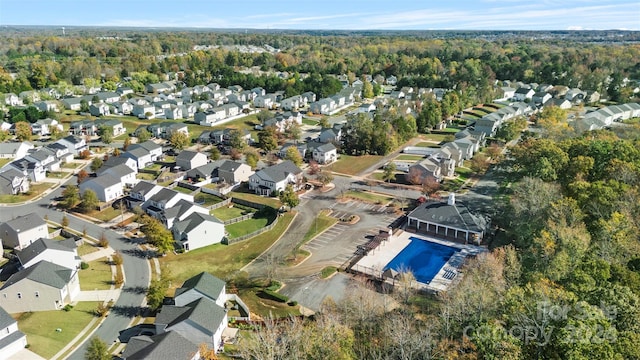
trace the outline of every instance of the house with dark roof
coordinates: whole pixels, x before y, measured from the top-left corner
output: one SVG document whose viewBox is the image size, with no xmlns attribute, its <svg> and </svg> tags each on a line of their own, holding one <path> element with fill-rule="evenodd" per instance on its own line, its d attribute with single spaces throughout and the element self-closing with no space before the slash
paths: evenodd
<svg viewBox="0 0 640 360">
<path fill-rule="evenodd" d="M 209 214 L 209 210 L 190 201 L 180 199 L 177 203 L 170 207 L 165 209 L 162 213 L 161 220 L 168 229 L 172 228 L 175 222 L 184 220 L 187 217 L 193 213 Z"/>
<path fill-rule="evenodd" d="M 17 217 L 4 223 L 0 224 L 0 237 L 3 247 L 6 248 L 22 249 L 40 238 L 49 238 L 48 228 L 45 220 L 36 213 L 30 213 L 25 215 Z"/>
<path fill-rule="evenodd" d="M 11 167 L 9 168 L 1 169 L 3 170 L 0 174 L 0 194 L 14 195 L 27 192 L 30 188 L 30 184 L 29 177 L 23 172 Z"/>
<path fill-rule="evenodd" d="M 230 160 L 225 160 L 218 168 L 218 176 L 222 182 L 223 181 L 228 184 L 237 184 L 243 182 L 249 181 L 250 176 L 254 174 L 254 172 L 249 165 Z"/>
<path fill-rule="evenodd" d="M 103 202 L 111 202 L 123 196 L 123 187 L 120 178 L 114 176 L 109 174 L 104 174 L 94 178 L 87 179 L 78 185 L 81 194 L 88 190 L 93 190 L 96 194 L 98 199 Z"/>
<path fill-rule="evenodd" d="M 186 179 L 190 179 L 196 182 L 198 182 L 211 179 L 215 181 L 218 176 L 218 170 L 220 165 L 222 164 L 223 160 L 218 160 L 216 161 L 210 162 L 187 171 L 185 177 Z"/>
<path fill-rule="evenodd" d="M 487 229 L 487 222 L 485 218 L 471 213 L 464 205 L 456 203 L 455 196 L 452 192 L 449 196 L 446 202 L 438 201 L 429 201 L 422 204 L 408 214 L 407 227 L 408 230 L 426 234 L 439 238 L 465 243 L 465 244 L 470 242 L 480 244 Z"/>
<path fill-rule="evenodd" d="M 315 148 L 312 153 L 312 158 L 320 164 L 329 164 L 337 160 L 337 148 L 331 143 L 327 143 L 322 145 Z"/>
<path fill-rule="evenodd" d="M 202 272 L 186 280 L 180 288 L 176 289 L 174 297 L 174 302 L 176 306 L 184 306 L 200 298 L 205 298 L 210 300 L 223 307 L 227 300 L 226 287 L 226 283 L 222 280 L 206 272 Z"/>
<path fill-rule="evenodd" d="M 176 162 L 176 166 L 177 166 L 184 170 L 188 170 L 196 168 L 203 165 L 207 164 L 208 160 L 207 155 L 203 153 L 199 152 L 191 151 L 187 150 L 183 150 L 175 158 Z"/>
<path fill-rule="evenodd" d="M 178 201 L 183 200 L 193 203 L 194 199 L 193 195 L 187 194 L 166 188 L 163 188 L 153 195 L 141 205 L 142 209 L 149 215 L 161 220 L 164 218 L 164 211 L 174 206 Z"/>
<path fill-rule="evenodd" d="M 225 235 L 225 228 L 224 223 L 215 217 L 208 214 L 208 209 L 205 213 L 193 211 L 187 216 L 178 221 L 173 221 L 172 232 L 175 241 L 178 247 L 187 251 L 193 250 L 221 242 Z"/>
<path fill-rule="evenodd" d="M 72 238 L 60 241 L 57 241 L 46 238 L 40 238 L 21 250 L 16 250 L 16 255 L 20 262 L 22 269 L 31 267 L 41 261 L 46 261 L 74 270 L 79 269 L 81 260 L 77 253 L 77 247 L 75 242 Z"/>
<path fill-rule="evenodd" d="M 13 313 L 39 311 L 58 310 L 72 302 L 80 292 L 78 276 L 78 271 L 74 270 L 46 261 L 41 261 L 36 264 L 20 271 L 10 276 L 0 289 L 0 304 L 7 312 Z"/>
<path fill-rule="evenodd" d="M 139 180 L 136 176 L 137 172 L 128 166 L 124 164 L 120 164 L 118 165 L 99 169 L 97 173 L 98 177 L 105 175 L 109 175 L 119 179 L 122 187 L 132 187 L 136 185 Z"/>
<path fill-rule="evenodd" d="M 280 163 L 263 169 L 258 171 L 249 177 L 249 189 L 261 195 L 270 195 L 279 191 L 283 191 L 288 184 L 292 185 L 295 190 L 299 189 L 302 185 L 302 178 L 303 174 L 302 170 L 291 161 L 287 160 Z"/>
<path fill-rule="evenodd" d="M 7 165 L 10 167 L 12 167 L 21 172 L 27 175 L 31 181 L 36 182 L 43 181 L 46 177 L 46 169 L 43 165 L 41 161 L 26 156 L 26 157 L 12 162 Z"/>
<path fill-rule="evenodd" d="M 27 346 L 27 342 L 26 335 L 19 330 L 17 321 L 11 316 L 0 306 L 0 359 L 4 360 L 7 359 L 11 359 L 21 350 Z"/>
<path fill-rule="evenodd" d="M 132 337 L 127 344 L 120 358 L 123 360 L 146 360 L 150 359 L 157 360 L 173 360 L 177 359 L 190 360 L 197 360 L 201 359 L 199 351 L 200 344 L 196 344 L 186 338 L 176 331 L 171 331 L 147 337 L 146 335 Z"/>
<path fill-rule="evenodd" d="M 115 167 L 120 165 L 124 165 L 130 168 L 136 173 L 138 172 L 138 163 L 133 159 L 125 156 L 124 157 L 122 153 L 120 156 L 112 156 L 103 162 L 103 164 L 99 171 L 103 171 L 109 168 Z"/>
<path fill-rule="evenodd" d="M 71 135 L 57 141 L 57 143 L 61 144 L 67 147 L 70 153 L 74 155 L 78 155 L 82 151 L 87 150 L 87 145 L 84 139 L 76 136 Z"/>
<path fill-rule="evenodd" d="M 162 187 L 147 181 L 140 181 L 131 189 L 126 199 L 127 206 L 131 209 L 142 204 L 149 199 L 158 192 L 164 188 Z"/>
</svg>

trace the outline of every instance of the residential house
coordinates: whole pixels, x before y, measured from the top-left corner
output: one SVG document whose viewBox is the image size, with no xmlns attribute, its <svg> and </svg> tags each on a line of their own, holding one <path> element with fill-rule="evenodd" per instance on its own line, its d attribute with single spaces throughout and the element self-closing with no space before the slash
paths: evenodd
<svg viewBox="0 0 640 360">
<path fill-rule="evenodd" d="M 138 166 L 137 162 L 133 159 L 125 156 L 122 154 L 119 156 L 112 156 L 105 160 L 100 170 L 101 171 L 120 165 L 125 165 L 131 169 L 136 173 L 138 172 Z"/>
<path fill-rule="evenodd" d="M 203 298 L 211 301 L 222 307 L 224 306 L 227 300 L 226 287 L 226 283 L 222 280 L 206 272 L 202 272 L 186 280 L 180 288 L 176 289 L 174 297 L 174 302 L 176 306 L 184 306 L 196 300 Z"/>
<path fill-rule="evenodd" d="M 304 98 L 300 95 L 297 95 L 284 99 L 280 102 L 280 107 L 284 110 L 296 110 L 299 108 L 305 107 L 306 105 L 306 98 Z"/>
<path fill-rule="evenodd" d="M 74 156 L 87 149 L 87 145 L 84 139 L 76 136 L 71 135 L 56 141 L 60 144 L 66 146 L 69 150 Z"/>
<path fill-rule="evenodd" d="M 46 144 L 46 148 L 53 153 L 56 158 L 62 163 L 68 163 L 73 161 L 73 155 L 66 146 L 63 145 L 59 143 L 51 143 L 47 145 Z"/>
<path fill-rule="evenodd" d="M 40 101 L 40 95 L 37 91 L 33 90 L 29 90 L 27 91 L 23 91 L 19 93 L 19 97 L 24 100 L 29 99 L 30 102 L 33 103 Z"/>
<path fill-rule="evenodd" d="M 154 195 L 164 188 L 160 186 L 146 181 L 140 181 L 130 190 L 126 200 L 127 206 L 132 209 L 137 206 L 141 205 L 148 200 Z"/>
<path fill-rule="evenodd" d="M 165 208 L 163 212 L 159 214 L 159 218 L 168 229 L 172 228 L 175 222 L 184 220 L 185 218 L 194 213 L 209 214 L 209 210 L 199 205 L 194 204 L 192 201 L 188 201 L 183 199 L 180 199 L 172 206 L 168 208 Z"/>
<path fill-rule="evenodd" d="M 268 109 L 274 107 L 276 104 L 276 95 L 274 94 L 266 94 L 268 95 L 258 96 L 253 100 L 254 107 L 259 108 L 266 108 Z"/>
<path fill-rule="evenodd" d="M 309 110 L 314 114 L 330 115 L 337 107 L 335 100 L 331 98 L 324 98 L 314 102 L 310 103 Z"/>
<path fill-rule="evenodd" d="M 186 338 L 175 331 L 171 331 L 151 336 L 144 335 L 131 337 L 120 357 L 123 360 L 146 360 L 150 359 L 159 360 L 172 360 L 176 359 L 193 360 L 201 360 L 200 347 L 201 344 L 196 344 Z"/>
<path fill-rule="evenodd" d="M 408 215 L 407 229 L 426 234 L 439 238 L 466 243 L 472 242 L 476 244 L 480 244 L 487 229 L 487 222 L 484 218 L 474 215 L 464 206 L 460 204 L 456 204 L 454 193 L 449 195 L 447 202 L 435 201 L 426 202 L 420 205 L 410 213 Z"/>
<path fill-rule="evenodd" d="M 43 101 L 37 102 L 33 104 L 37 109 L 44 112 L 44 111 L 51 112 L 59 112 L 58 104 L 56 101 L 48 100 L 47 101 Z"/>
<path fill-rule="evenodd" d="M 189 170 L 206 164 L 208 161 L 206 154 L 199 152 L 184 150 L 179 153 L 176 158 L 176 166 L 177 166 L 184 170 Z"/>
<path fill-rule="evenodd" d="M 183 108 L 180 106 L 175 105 L 171 104 L 168 108 L 164 109 L 164 114 L 166 119 L 183 119 L 184 117 L 183 112 Z"/>
<path fill-rule="evenodd" d="M 531 100 L 535 92 L 533 89 L 521 87 L 515 91 L 513 98 L 514 100 L 519 101 Z"/>
<path fill-rule="evenodd" d="M 360 105 L 356 111 L 359 113 L 368 113 L 376 111 L 376 106 L 372 103 L 364 103 Z"/>
<path fill-rule="evenodd" d="M 0 289 L 0 306 L 10 313 L 58 310 L 75 300 L 80 291 L 78 276 L 78 270 L 74 270 L 43 260 L 10 276 Z"/>
<path fill-rule="evenodd" d="M 256 97 L 260 97 L 265 95 L 266 93 L 265 89 L 264 89 L 260 87 L 256 87 L 256 88 L 251 89 L 251 91 L 254 95 L 254 100 L 255 98 Z"/>
<path fill-rule="evenodd" d="M 19 330 L 17 321 L 11 316 L 7 312 L 4 308 L 0 307 L 0 360 L 7 360 L 14 359 L 16 354 L 27 347 L 27 342 L 26 335 Z"/>
<path fill-rule="evenodd" d="M 418 162 L 410 166 L 408 170 L 407 179 L 410 182 L 414 184 L 422 184 L 429 178 L 430 178 L 438 182 L 442 181 L 442 171 L 441 166 L 436 159 L 429 157 Z"/>
<path fill-rule="evenodd" d="M 302 184 L 302 170 L 289 160 L 283 162 L 263 169 L 257 172 L 249 177 L 249 189 L 261 195 L 269 195 L 284 190 L 287 185 L 292 184 L 295 190 L 299 189 Z"/>
<path fill-rule="evenodd" d="M 0 194 L 13 195 L 24 193 L 29 191 L 30 187 L 29 177 L 23 172 L 11 167 L 3 169 L 0 173 Z"/>
<path fill-rule="evenodd" d="M 218 175 L 218 168 L 223 161 L 219 160 L 211 162 L 205 164 L 191 169 L 186 172 L 185 178 L 198 182 L 209 180 L 217 181 Z"/>
<path fill-rule="evenodd" d="M 21 250 L 16 250 L 16 255 L 21 265 L 21 270 L 35 265 L 41 261 L 46 261 L 72 270 L 76 270 L 80 268 L 81 259 L 78 255 L 75 240 L 71 238 L 60 241 L 44 238 L 40 238 Z"/>
<path fill-rule="evenodd" d="M 221 181 L 223 181 L 228 184 L 235 184 L 243 182 L 249 181 L 250 176 L 254 174 L 254 172 L 249 165 L 237 162 L 230 160 L 226 160 L 219 166 L 218 171 L 218 175 Z"/>
<path fill-rule="evenodd" d="M 342 136 L 342 124 L 333 124 L 335 125 L 331 128 L 322 129 L 318 138 L 319 141 L 323 143 L 329 143 L 327 142 L 338 143 Z"/>
<path fill-rule="evenodd" d="M 201 125 L 206 126 L 213 126 L 217 122 L 225 118 L 226 116 L 226 109 L 218 107 L 209 109 L 205 112 L 200 111 L 195 113 L 194 118 L 195 122 Z"/>
<path fill-rule="evenodd" d="M 134 116 L 138 117 L 140 119 L 150 119 L 155 118 L 155 106 L 147 103 L 143 103 L 145 104 L 134 104 L 132 109 L 131 110 L 131 114 Z"/>
<path fill-rule="evenodd" d="M 297 144 L 291 143 L 289 142 L 282 145 L 278 152 L 278 156 L 283 159 L 286 158 L 288 149 L 291 148 L 296 148 L 302 159 L 306 158 L 308 147 L 308 145 L 304 143 Z"/>
<path fill-rule="evenodd" d="M 225 227 L 223 222 L 211 215 L 206 211 L 205 213 L 197 212 L 193 212 L 183 219 L 173 223 L 172 230 L 174 239 L 178 247 L 186 251 L 193 250 L 221 242 L 225 235 Z"/>
<path fill-rule="evenodd" d="M 55 128 L 62 132 L 63 128 L 62 124 L 59 124 L 57 120 L 48 118 L 44 119 L 40 119 L 31 125 L 33 135 L 39 135 L 43 136 L 50 135 L 53 128 Z"/>
<path fill-rule="evenodd" d="M 317 147 L 313 151 L 312 156 L 314 160 L 320 164 L 329 164 L 337 160 L 337 148 L 331 143 L 326 143 L 322 145 Z"/>
<path fill-rule="evenodd" d="M 99 99 L 99 101 L 103 103 L 110 104 L 117 102 L 120 100 L 121 96 L 119 93 L 115 92 L 105 91 L 107 92 L 99 92 L 94 95 Z"/>
<path fill-rule="evenodd" d="M 65 98 L 61 100 L 62 103 L 65 108 L 66 109 L 74 111 L 80 111 L 82 107 L 82 102 L 83 98 L 81 97 L 72 97 L 68 98 Z"/>
<path fill-rule="evenodd" d="M 503 93 L 502 99 L 509 100 L 507 99 L 512 99 L 515 95 L 515 93 L 516 89 L 509 87 L 501 87 L 502 95 Z"/>
<path fill-rule="evenodd" d="M 126 132 L 126 128 L 122 125 L 124 124 L 119 120 L 113 119 L 97 119 L 94 123 L 98 130 L 104 128 L 111 129 L 111 136 L 116 137 L 122 135 Z"/>
<path fill-rule="evenodd" d="M 131 167 L 125 164 L 121 164 L 110 167 L 103 167 L 97 171 L 98 177 L 109 175 L 119 179 L 122 187 L 133 187 L 139 181 L 136 176 L 137 170 L 132 169 Z"/>
<path fill-rule="evenodd" d="M 27 175 L 32 182 L 38 182 L 43 181 L 46 177 L 46 169 L 40 161 L 34 159 L 27 156 L 27 157 L 11 162 L 6 166 L 12 167 L 23 174 Z"/>
<path fill-rule="evenodd" d="M 0 142 L 0 158 L 5 159 L 19 159 L 24 158 L 28 154 L 29 150 L 33 149 L 35 147 L 32 143 L 26 141 L 24 142 Z"/>
<path fill-rule="evenodd" d="M 308 91 L 310 92 L 304 92 L 304 93 L 300 95 L 305 103 L 306 104 L 312 103 L 316 101 L 316 95 L 315 93 Z"/>
<path fill-rule="evenodd" d="M 134 105 L 128 102 L 124 101 L 119 101 L 112 104 L 115 113 L 121 115 L 129 115 L 132 113 Z"/>
<path fill-rule="evenodd" d="M 25 215 L 17 217 L 4 223 L 0 224 L 0 237 L 4 248 L 22 249 L 30 244 L 40 238 L 48 238 L 49 236 L 47 224 L 37 213 L 30 213 Z"/>
<path fill-rule="evenodd" d="M 600 100 L 600 96 L 599 92 L 590 90 L 586 92 L 586 94 L 584 100 L 585 103 L 590 104 L 598 103 Z"/>
<path fill-rule="evenodd" d="M 568 90 L 565 95 L 564 97 L 565 99 L 577 104 L 582 102 L 586 96 L 586 92 L 580 89 L 576 88 L 571 88 L 573 89 Z"/>
<path fill-rule="evenodd" d="M 98 134 L 98 128 L 95 122 L 91 120 L 81 120 L 75 121 L 70 123 L 69 130 L 70 135 L 82 136 L 93 136 Z"/>
<path fill-rule="evenodd" d="M 91 104 L 89 107 L 89 111 L 92 116 L 106 116 L 111 115 L 111 107 L 108 105 L 104 103 L 99 103 L 95 104 Z"/>
<path fill-rule="evenodd" d="M 386 82 L 387 85 L 395 86 L 397 82 L 397 77 L 393 75 L 389 75 L 391 76 L 387 77 Z"/>
<path fill-rule="evenodd" d="M 167 188 L 162 188 L 141 205 L 142 209 L 146 211 L 150 215 L 162 220 L 164 210 L 174 206 L 179 200 L 185 200 L 193 203 L 194 199 L 193 195 L 183 193 Z"/>
<path fill-rule="evenodd" d="M 161 93 L 169 93 L 175 91 L 176 88 L 173 82 L 169 81 L 170 82 L 155 83 L 151 84 L 147 84 L 145 87 L 145 91 L 148 93 L 158 94 Z"/>
<path fill-rule="evenodd" d="M 6 94 L 5 95 L 5 105 L 10 106 L 19 106 L 23 105 L 22 99 L 20 97 L 13 93 L 8 93 Z"/>
<path fill-rule="evenodd" d="M 137 169 L 141 169 L 146 167 L 153 163 L 152 156 L 150 152 L 146 149 L 140 146 L 134 147 L 121 154 L 122 157 L 130 158 L 136 162 Z"/>
<path fill-rule="evenodd" d="M 132 88 L 128 87 L 119 87 L 116 89 L 116 93 L 120 96 L 125 96 L 130 94 L 134 94 L 134 92 Z"/>
<path fill-rule="evenodd" d="M 61 162 L 55 155 L 54 151 L 47 147 L 43 147 L 31 150 L 27 156 L 23 159 L 30 161 L 34 163 L 34 167 L 43 167 L 47 171 L 59 171 Z"/>
<path fill-rule="evenodd" d="M 149 153 L 150 158 L 149 162 L 153 162 L 159 160 L 162 156 L 162 147 L 151 140 L 148 140 L 141 143 L 129 145 L 128 152 L 134 149 L 141 148 L 145 150 Z"/>
<path fill-rule="evenodd" d="M 565 110 L 569 109 L 573 106 L 572 105 L 570 101 L 565 99 L 551 99 L 551 100 L 543 105 L 547 106 L 550 105 L 558 107 L 561 109 Z"/>
<path fill-rule="evenodd" d="M 78 185 L 79 189 L 83 195 L 86 190 L 91 190 L 96 193 L 97 197 L 100 201 L 109 203 L 116 200 L 124 195 L 121 179 L 115 176 L 108 174 L 104 174 L 94 178 L 89 178 Z"/>
<path fill-rule="evenodd" d="M 543 104 L 550 100 L 552 97 L 552 95 L 546 92 L 537 92 L 533 95 L 532 100 L 535 104 Z"/>
</svg>

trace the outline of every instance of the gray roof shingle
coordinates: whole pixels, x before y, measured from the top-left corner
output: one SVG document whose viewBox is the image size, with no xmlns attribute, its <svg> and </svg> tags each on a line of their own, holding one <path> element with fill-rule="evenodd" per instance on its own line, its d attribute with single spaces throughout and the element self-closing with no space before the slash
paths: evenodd
<svg viewBox="0 0 640 360">
<path fill-rule="evenodd" d="M 59 289 L 64 288 L 72 277 L 73 271 L 69 269 L 53 263 L 44 260 L 28 268 L 22 270 L 10 276 L 0 290 L 7 288 L 25 279 L 26 279 Z"/>
<path fill-rule="evenodd" d="M 182 287 L 176 290 L 175 297 L 189 290 L 195 290 L 214 300 L 219 298 L 226 284 L 224 281 L 206 272 L 203 272 L 185 281 Z"/>
</svg>

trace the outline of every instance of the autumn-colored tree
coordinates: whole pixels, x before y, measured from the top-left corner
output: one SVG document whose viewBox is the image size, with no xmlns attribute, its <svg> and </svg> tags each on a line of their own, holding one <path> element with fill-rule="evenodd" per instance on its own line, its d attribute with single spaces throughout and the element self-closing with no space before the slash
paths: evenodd
<svg viewBox="0 0 640 360">
<path fill-rule="evenodd" d="M 87 171 L 83 169 L 79 171 L 77 175 L 77 183 L 79 184 L 86 180 L 89 175 Z"/>
<path fill-rule="evenodd" d="M 285 155 L 283 159 L 292 161 L 295 165 L 300 166 L 303 162 L 302 156 L 301 155 L 296 146 L 291 146 L 286 149 Z"/>
<path fill-rule="evenodd" d="M 30 141 L 32 137 L 32 132 L 31 125 L 27 122 L 22 121 L 15 123 L 15 132 L 16 138 L 20 141 Z"/>
<path fill-rule="evenodd" d="M 175 148 L 179 150 L 183 149 L 189 145 L 189 136 L 183 132 L 179 131 L 174 131 L 171 135 L 169 139 L 169 143 Z"/>
<path fill-rule="evenodd" d="M 421 188 L 422 192 L 427 196 L 429 197 L 433 197 L 437 194 L 439 190 L 441 185 L 435 178 L 431 176 L 427 176 L 422 183 Z"/>
</svg>

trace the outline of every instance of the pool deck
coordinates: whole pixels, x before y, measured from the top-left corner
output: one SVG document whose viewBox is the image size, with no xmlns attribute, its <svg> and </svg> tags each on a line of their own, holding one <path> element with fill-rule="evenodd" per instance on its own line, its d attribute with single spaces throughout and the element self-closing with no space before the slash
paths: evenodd
<svg viewBox="0 0 640 360">
<path fill-rule="evenodd" d="M 403 232 L 393 236 L 389 241 L 384 241 L 376 248 L 372 250 L 353 266 L 352 270 L 379 278 L 383 278 L 382 273 L 386 265 L 390 262 L 411 242 L 410 238 L 412 237 L 459 249 L 459 251 L 453 254 L 440 270 L 428 284 L 416 281 L 415 288 L 423 290 L 438 291 L 445 291 L 448 287 L 460 273 L 459 270 L 463 264 L 466 257 L 470 255 L 476 255 L 487 250 L 482 247 L 466 244 L 462 244 L 450 242 L 419 234 L 407 232 Z M 395 279 L 386 279 L 387 282 L 393 283 Z"/>
</svg>

